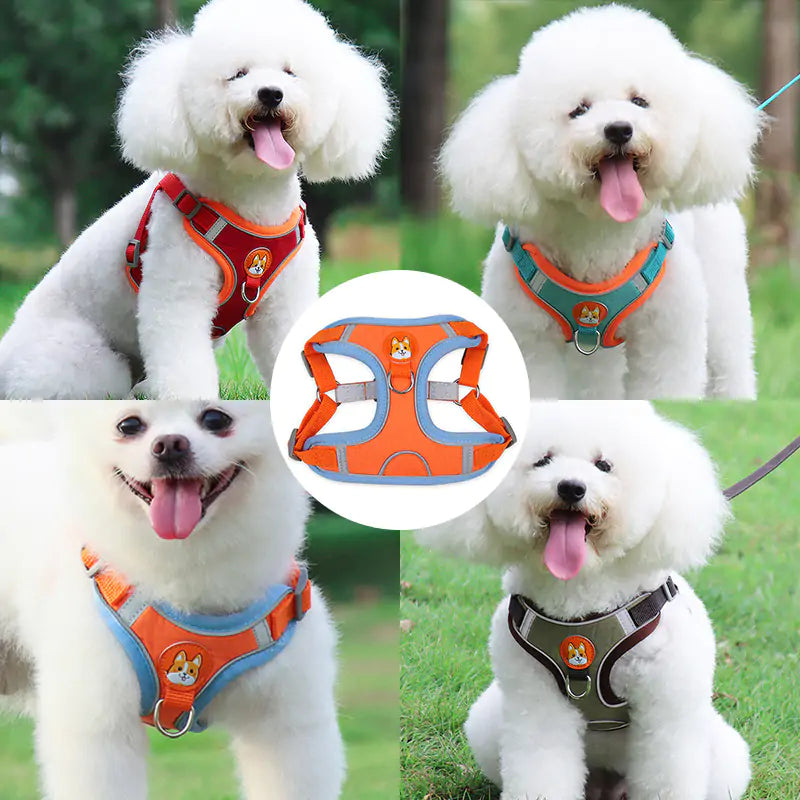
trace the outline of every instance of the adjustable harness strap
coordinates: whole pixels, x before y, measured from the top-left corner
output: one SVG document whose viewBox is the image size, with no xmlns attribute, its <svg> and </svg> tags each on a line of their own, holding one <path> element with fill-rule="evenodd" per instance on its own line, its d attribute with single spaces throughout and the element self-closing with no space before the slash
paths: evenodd
<svg viewBox="0 0 800 800">
<path fill-rule="evenodd" d="M 295 625 L 311 607 L 311 587 L 305 569 L 293 564 L 287 584 L 270 587 L 266 595 L 247 609 L 227 616 L 183 615 L 167 607 L 150 605 L 139 597 L 136 590 L 110 568 L 100 565 L 96 557 L 84 548 L 81 556 L 94 585 L 101 613 L 131 660 L 140 684 L 142 720 L 170 738 L 176 738 L 191 730 L 203 730 L 207 725 L 199 716 L 222 688 L 244 672 L 267 662 L 279 654 L 291 639 Z"/>
<path fill-rule="evenodd" d="M 547 617 L 528 599 L 519 595 L 512 595 L 509 602 L 508 623 L 510 633 L 519 646 L 551 672 L 562 694 L 580 710 L 592 730 L 614 730 L 629 725 L 628 703 L 613 692 L 610 679 L 613 666 L 619 658 L 652 633 L 658 625 L 662 608 L 677 595 L 678 588 L 669 577 L 666 582 L 653 591 L 640 596 L 611 613 L 572 621 L 555 620 Z"/>
<path fill-rule="evenodd" d="M 559 324 L 566 341 L 573 341 L 578 351 L 588 356 L 601 347 L 615 347 L 624 341 L 615 335 L 619 324 L 647 300 L 663 277 L 666 255 L 673 245 L 674 233 L 668 221 L 664 220 L 662 231 L 658 239 L 637 253 L 618 276 L 599 284 L 590 284 L 577 281 L 559 270 L 532 244 L 520 242 L 507 226 L 503 233 L 503 244 L 512 257 L 520 283 L 528 295 Z"/>
</svg>

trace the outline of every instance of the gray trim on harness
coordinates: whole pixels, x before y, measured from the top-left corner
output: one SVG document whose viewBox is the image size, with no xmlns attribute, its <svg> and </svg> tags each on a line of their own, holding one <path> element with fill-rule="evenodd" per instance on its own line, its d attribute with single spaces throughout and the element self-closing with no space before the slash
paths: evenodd
<svg viewBox="0 0 800 800">
<path fill-rule="evenodd" d="M 217 219 L 203 236 L 207 241 L 212 242 L 224 229 L 228 223 L 221 215 Z"/>
<path fill-rule="evenodd" d="M 334 391 L 334 399 L 337 404 L 370 400 L 376 400 L 377 396 L 376 380 L 349 383 L 342 383 L 338 385 Z"/>
</svg>

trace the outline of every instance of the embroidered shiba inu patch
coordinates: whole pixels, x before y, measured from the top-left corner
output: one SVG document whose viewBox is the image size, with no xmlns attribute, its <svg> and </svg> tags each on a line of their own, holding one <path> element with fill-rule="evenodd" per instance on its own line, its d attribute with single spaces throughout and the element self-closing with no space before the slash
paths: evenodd
<svg viewBox="0 0 800 800">
<path fill-rule="evenodd" d="M 160 664 L 160 669 L 164 670 L 167 681 L 179 687 L 191 687 L 199 680 L 204 660 L 204 653 L 203 648 L 190 642 L 183 642 L 168 648 L 163 652 L 159 660 Z"/>
<path fill-rule="evenodd" d="M 580 302 L 573 307 L 572 312 L 574 318 L 580 325 L 592 327 L 599 325 L 601 321 L 605 319 L 608 314 L 608 310 L 606 306 L 601 303 L 595 302 Z"/>
<path fill-rule="evenodd" d="M 410 359 L 412 354 L 412 347 L 408 336 L 404 336 L 403 338 L 393 337 L 391 341 L 390 350 L 390 355 L 393 361 L 404 361 Z"/>
<path fill-rule="evenodd" d="M 574 669 L 585 669 L 589 667 L 593 661 L 595 656 L 595 649 L 593 644 L 588 638 L 580 636 L 575 635 L 567 637 L 563 640 L 560 646 L 560 654 L 566 665 Z"/>
<path fill-rule="evenodd" d="M 244 267 L 247 274 L 254 278 L 259 278 L 268 270 L 272 262 L 272 255 L 270 251 L 264 248 L 258 248 L 251 251 L 245 258 Z"/>
</svg>

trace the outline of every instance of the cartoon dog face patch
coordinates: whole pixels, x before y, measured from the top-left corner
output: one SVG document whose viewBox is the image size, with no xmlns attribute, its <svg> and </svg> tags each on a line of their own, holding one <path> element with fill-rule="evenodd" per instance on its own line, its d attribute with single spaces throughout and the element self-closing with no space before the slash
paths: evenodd
<svg viewBox="0 0 800 800">
<path fill-rule="evenodd" d="M 391 342 L 391 359 L 398 361 L 404 361 L 410 359 L 412 354 L 409 338 L 407 336 L 401 339 L 394 337 Z"/>
<path fill-rule="evenodd" d="M 249 253 L 246 258 L 244 263 L 245 269 L 248 275 L 254 278 L 260 278 L 269 268 L 272 261 L 272 256 L 269 250 L 262 248 L 257 248 Z"/>
<path fill-rule="evenodd" d="M 173 662 L 167 671 L 167 678 L 169 682 L 181 686 L 191 686 L 197 681 L 202 663 L 202 656 L 198 653 L 193 659 L 189 660 L 185 651 L 183 649 L 177 653 Z"/>
<path fill-rule="evenodd" d="M 572 312 L 574 319 L 581 325 L 587 327 L 597 327 L 601 321 L 605 319 L 608 314 L 608 310 L 602 303 L 594 302 L 581 302 L 574 306 Z"/>
<path fill-rule="evenodd" d="M 561 642 L 560 649 L 560 654 L 566 665 L 574 669 L 585 669 L 589 667 L 594 659 L 595 655 L 595 649 L 593 643 L 586 637 L 576 635 L 568 637 Z"/>
</svg>

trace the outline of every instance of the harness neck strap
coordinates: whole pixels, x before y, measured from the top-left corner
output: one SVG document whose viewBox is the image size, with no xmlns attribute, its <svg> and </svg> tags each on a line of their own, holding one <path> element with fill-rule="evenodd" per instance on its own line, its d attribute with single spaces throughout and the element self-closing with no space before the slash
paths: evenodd
<svg viewBox="0 0 800 800">
<path fill-rule="evenodd" d="M 612 691 L 610 678 L 612 669 L 617 660 L 654 631 L 660 620 L 661 609 L 677 595 L 679 589 L 669 577 L 666 582 L 653 591 L 639 596 L 623 606 L 607 614 L 571 621 L 554 620 L 548 617 L 530 600 L 520 595 L 511 595 L 509 605 L 508 624 L 511 635 L 520 647 L 551 672 L 562 694 L 583 713 L 591 730 L 613 730 L 627 726 L 630 722 L 627 702 Z"/>
</svg>

